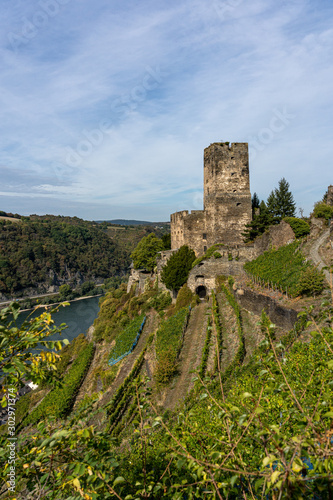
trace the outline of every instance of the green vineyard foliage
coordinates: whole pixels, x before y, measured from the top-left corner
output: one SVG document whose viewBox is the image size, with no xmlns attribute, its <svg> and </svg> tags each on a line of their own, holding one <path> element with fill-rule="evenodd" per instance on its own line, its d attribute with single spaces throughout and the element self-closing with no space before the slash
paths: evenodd
<svg viewBox="0 0 333 500">
<path fill-rule="evenodd" d="M 288 245 L 280 247 L 278 250 L 270 250 L 265 252 L 256 259 L 245 264 L 244 268 L 249 275 L 256 279 L 262 280 L 264 285 L 274 286 L 283 292 L 287 292 L 292 297 L 302 294 L 320 293 L 323 288 L 323 275 L 311 264 L 307 262 L 299 247 L 300 243 L 296 241 Z M 308 281 L 305 289 L 300 286 L 305 273 L 309 273 L 308 269 L 312 269 L 313 286 L 309 286 Z"/>
</svg>

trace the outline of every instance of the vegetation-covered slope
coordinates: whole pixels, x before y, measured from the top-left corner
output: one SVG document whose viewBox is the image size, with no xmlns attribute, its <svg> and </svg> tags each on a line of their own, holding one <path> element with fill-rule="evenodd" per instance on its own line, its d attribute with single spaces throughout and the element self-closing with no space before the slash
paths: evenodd
<svg viewBox="0 0 333 500">
<path fill-rule="evenodd" d="M 263 284 L 269 286 L 276 287 L 283 292 L 287 292 L 289 295 L 294 297 L 301 294 L 308 295 L 313 295 L 321 293 L 324 287 L 324 276 L 311 263 L 307 261 L 300 248 L 300 242 L 296 241 L 288 245 L 283 246 L 276 250 L 273 249 L 265 252 L 256 259 L 245 264 L 244 267 L 248 274 L 256 279 L 262 280 Z"/>
<path fill-rule="evenodd" d="M 234 301 L 229 287 L 225 285 L 216 294 L 220 307 L 208 310 L 208 329 L 222 323 L 222 340 L 214 345 L 209 334 L 207 346 L 212 353 L 220 346 L 223 352 L 216 352 L 220 362 L 211 366 L 204 379 L 198 379 L 185 404 L 175 414 L 158 407 L 158 385 L 146 366 L 154 367 L 154 353 L 159 344 L 154 334 L 147 337 L 125 377 L 107 401 L 100 393 L 85 399 L 67 419 L 40 422 L 37 428 L 19 438 L 19 452 L 16 467 L 19 484 L 18 499 L 36 498 L 39 494 L 59 500 L 86 498 L 94 499 L 115 498 L 121 499 L 146 498 L 163 499 L 204 498 L 237 499 L 246 498 L 289 499 L 308 498 L 329 499 L 332 492 L 332 471 L 333 463 L 331 451 L 333 404 L 332 372 L 333 360 L 332 305 L 327 303 L 319 316 L 311 319 L 311 310 L 304 314 L 303 325 L 314 331 L 304 337 L 301 324 L 276 342 L 274 328 L 264 314 L 261 320 L 261 342 L 245 365 L 244 358 L 242 312 Z M 151 307 L 161 293 L 152 290 L 137 298 L 119 290 L 104 299 L 105 310 L 116 326 L 121 320 L 125 328 L 131 314 L 136 315 Z M 223 366 L 226 321 L 234 325 L 239 347 L 230 350 L 228 366 Z M 228 300 L 236 321 L 231 321 L 230 310 L 225 320 L 223 303 Z M 4 462 L 3 475 L 7 473 L 5 445 L 0 456 Z M 164 313 L 173 316 L 175 306 L 168 306 Z M 207 360 L 207 349 L 202 349 L 201 358 Z M 64 375 L 72 376 L 70 365 Z M 115 306 L 111 314 L 110 306 L 111 297 Z M 205 335 L 206 327 L 197 331 Z M 68 359 L 69 347 L 63 354 Z"/>
<path fill-rule="evenodd" d="M 129 253 L 126 249 L 122 249 L 116 241 L 112 241 L 98 225 L 76 218 L 48 216 L 42 217 L 33 216 L 22 218 L 20 223 L 12 223 L 8 220 L 0 220 L 0 293 L 9 294 L 43 283 L 47 286 L 53 284 L 53 277 L 55 273 L 60 282 L 69 281 L 78 273 L 86 280 L 97 278 L 105 279 L 113 276 L 125 274 L 130 262 Z"/>
</svg>

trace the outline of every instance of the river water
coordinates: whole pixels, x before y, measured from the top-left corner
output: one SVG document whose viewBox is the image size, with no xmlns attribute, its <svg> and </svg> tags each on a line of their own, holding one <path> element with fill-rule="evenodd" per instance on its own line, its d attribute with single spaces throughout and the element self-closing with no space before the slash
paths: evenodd
<svg viewBox="0 0 333 500">
<path fill-rule="evenodd" d="M 98 305 L 100 297 L 92 297 L 88 298 L 70 302 L 70 306 L 60 307 L 59 311 L 52 316 L 56 326 L 60 326 L 63 322 L 69 327 L 62 331 L 61 335 L 57 334 L 47 337 L 47 340 L 57 340 L 67 338 L 70 342 L 81 333 L 86 334 L 88 329 L 93 323 L 97 316 L 99 311 L 99 307 Z M 18 324 L 22 324 L 25 318 L 31 314 L 31 311 L 25 311 L 20 314 Z M 37 309 L 33 314 L 36 317 L 46 310 L 42 307 Z"/>
</svg>

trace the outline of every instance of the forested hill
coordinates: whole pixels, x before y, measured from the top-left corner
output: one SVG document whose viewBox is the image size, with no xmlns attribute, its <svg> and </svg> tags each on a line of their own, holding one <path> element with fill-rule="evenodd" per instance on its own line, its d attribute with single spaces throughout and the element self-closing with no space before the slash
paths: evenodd
<svg viewBox="0 0 333 500">
<path fill-rule="evenodd" d="M 112 240 L 98 224 L 77 218 L 48 215 L 44 216 L 33 215 L 29 217 L 22 217 L 14 222 L 7 218 L 0 218 L 0 294 L 12 294 L 33 286 L 40 291 L 47 291 L 47 287 L 72 279 L 76 274 L 81 280 L 98 279 L 104 279 L 125 274 L 130 263 L 129 252 L 114 239 Z"/>
</svg>

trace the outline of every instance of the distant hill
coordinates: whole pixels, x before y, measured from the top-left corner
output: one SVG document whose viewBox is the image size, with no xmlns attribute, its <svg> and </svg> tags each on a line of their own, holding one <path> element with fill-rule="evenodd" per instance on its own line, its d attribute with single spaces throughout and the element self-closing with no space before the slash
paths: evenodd
<svg viewBox="0 0 333 500">
<path fill-rule="evenodd" d="M 110 224 L 120 225 L 131 226 L 135 225 L 152 226 L 165 226 L 171 224 L 168 222 L 157 222 L 145 221 L 133 220 L 119 219 L 116 219 L 112 220 L 99 220 L 95 222 L 100 223 L 104 223 L 106 222 Z"/>
<path fill-rule="evenodd" d="M 130 263 L 130 252 L 115 239 L 111 239 L 102 226 L 92 222 L 83 220 L 76 217 L 66 217 L 50 215 L 41 216 L 33 215 L 19 219 L 20 223 L 13 224 L 14 219 L 1 215 L 0 224 L 0 294 L 11 296 L 18 294 L 24 294 L 28 288 L 40 293 L 52 291 L 64 283 L 69 283 L 72 287 L 84 281 L 100 282 L 111 277 L 124 276 Z"/>
</svg>

